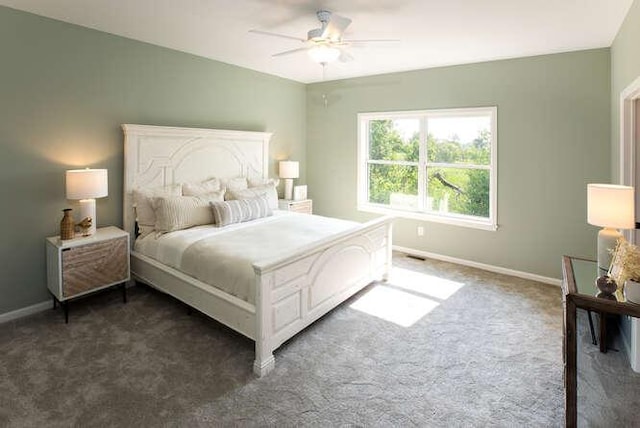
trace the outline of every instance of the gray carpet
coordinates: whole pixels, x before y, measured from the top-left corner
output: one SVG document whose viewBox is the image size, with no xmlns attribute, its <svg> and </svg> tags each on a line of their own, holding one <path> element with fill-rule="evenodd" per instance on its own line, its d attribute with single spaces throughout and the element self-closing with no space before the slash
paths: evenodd
<svg viewBox="0 0 640 428">
<path fill-rule="evenodd" d="M 147 287 L 132 287 L 128 304 L 122 305 L 118 290 L 96 294 L 71 305 L 70 323 L 65 326 L 60 309 L 0 325 L 0 426 L 350 426 L 563 426 L 562 354 L 560 289 L 551 286 L 435 261 L 420 261 L 395 254 L 394 263 L 400 272 L 387 284 L 373 284 L 276 351 L 276 370 L 260 380 L 252 374 L 253 342 L 202 315 L 187 315 L 186 306 Z M 633 412 L 623 410 L 634 400 L 620 397 L 640 385 L 639 377 L 631 373 L 621 353 L 600 354 L 595 347 L 581 341 L 582 354 L 580 364 L 588 369 L 580 372 L 581 425 L 604 426 L 611 422 L 633 424 Z M 367 302 L 387 320 L 358 310 Z M 605 367 L 605 381 L 593 371 Z M 424 312 L 412 325 L 410 314 Z M 445 291 L 462 287 L 447 298 Z M 405 326 L 389 321 L 397 316 Z M 583 338 L 588 335 L 581 318 Z"/>
</svg>

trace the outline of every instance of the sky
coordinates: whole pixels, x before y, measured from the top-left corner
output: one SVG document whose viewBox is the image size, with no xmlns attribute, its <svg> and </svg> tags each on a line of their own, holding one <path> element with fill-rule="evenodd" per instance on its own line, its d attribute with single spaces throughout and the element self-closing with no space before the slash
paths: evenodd
<svg viewBox="0 0 640 428">
<path fill-rule="evenodd" d="M 453 135 L 458 135 L 460 143 L 470 143 L 476 138 L 483 129 L 490 130 L 490 116 L 475 116 L 473 117 L 445 117 L 441 118 L 433 117 L 429 118 L 427 124 L 427 131 L 437 139 L 452 139 Z M 420 123 L 420 119 L 394 119 L 394 127 L 399 132 L 403 139 L 409 139 L 414 133 L 419 132 Z"/>
</svg>

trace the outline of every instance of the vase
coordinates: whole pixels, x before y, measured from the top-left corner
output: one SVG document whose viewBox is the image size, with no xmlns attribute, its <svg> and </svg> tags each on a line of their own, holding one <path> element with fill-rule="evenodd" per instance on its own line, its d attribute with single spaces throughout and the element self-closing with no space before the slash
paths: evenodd
<svg viewBox="0 0 640 428">
<path fill-rule="evenodd" d="M 71 214 L 72 210 L 71 207 L 63 210 L 64 215 L 60 223 L 60 237 L 62 240 L 66 240 L 74 238 L 75 234 L 74 227 L 74 220 Z"/>
<path fill-rule="evenodd" d="M 640 282 L 632 280 L 628 280 L 625 282 L 624 293 L 626 300 L 632 302 L 636 303 L 640 303 Z"/>
<path fill-rule="evenodd" d="M 616 283 L 611 277 L 607 275 L 603 275 L 596 279 L 596 286 L 602 293 L 607 294 L 612 294 L 616 291 L 617 287 Z"/>
</svg>

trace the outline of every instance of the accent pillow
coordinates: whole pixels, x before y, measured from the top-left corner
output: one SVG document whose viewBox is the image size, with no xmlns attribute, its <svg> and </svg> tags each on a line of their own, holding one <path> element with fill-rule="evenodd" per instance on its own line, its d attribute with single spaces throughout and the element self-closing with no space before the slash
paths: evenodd
<svg viewBox="0 0 640 428">
<path fill-rule="evenodd" d="M 211 202 L 211 209 L 215 222 L 218 227 L 223 227 L 231 224 L 244 222 L 254 220 L 259 218 L 271 216 L 273 214 L 266 197 L 258 197 L 260 198 L 235 200 L 218 202 Z"/>
<path fill-rule="evenodd" d="M 262 185 L 264 186 L 252 187 L 243 190 L 229 191 L 225 194 L 225 200 L 236 200 L 253 199 L 261 197 L 265 197 L 266 198 L 271 209 L 278 209 L 278 196 L 276 187 L 272 185 Z"/>
<path fill-rule="evenodd" d="M 134 189 L 132 194 L 136 215 L 136 220 L 138 224 L 140 235 L 143 236 L 154 230 L 156 221 L 156 215 L 152 203 L 153 198 L 158 197 L 181 196 L 181 184 L 175 184 L 166 186 L 147 189 Z"/>
<path fill-rule="evenodd" d="M 164 233 L 184 229 L 195 226 L 214 223 L 214 218 L 210 208 L 210 203 L 219 201 L 223 201 L 223 191 L 197 196 L 184 196 L 158 197 L 153 199 L 153 204 L 156 216 L 155 230 L 160 233 Z"/>
<path fill-rule="evenodd" d="M 271 185 L 275 187 L 279 186 L 279 179 L 275 178 L 249 178 L 247 179 L 248 183 L 248 187 L 258 187 L 266 185 Z"/>
<path fill-rule="evenodd" d="M 222 186 L 226 187 L 227 190 L 240 190 L 247 189 L 248 187 L 248 183 L 246 178 L 244 177 L 236 177 L 238 178 L 234 178 L 224 179 L 222 181 Z"/>
<path fill-rule="evenodd" d="M 217 178 L 211 178 L 201 182 L 196 183 L 192 182 L 182 183 L 182 196 L 197 196 L 213 192 L 217 192 L 223 189 L 220 180 Z"/>
</svg>

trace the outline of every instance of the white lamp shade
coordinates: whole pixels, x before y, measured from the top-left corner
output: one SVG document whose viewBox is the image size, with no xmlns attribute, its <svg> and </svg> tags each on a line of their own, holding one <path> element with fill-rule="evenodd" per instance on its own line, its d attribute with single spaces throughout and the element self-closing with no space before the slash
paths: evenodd
<svg viewBox="0 0 640 428">
<path fill-rule="evenodd" d="M 631 229 L 635 227 L 634 188 L 629 186 L 625 186 L 608 184 L 588 184 L 587 194 L 588 206 L 588 223 L 597 226 L 618 229 Z"/>
<path fill-rule="evenodd" d="M 340 49 L 323 45 L 318 45 L 308 50 L 308 54 L 312 60 L 318 63 L 327 63 L 335 61 L 340 55 Z"/>
<path fill-rule="evenodd" d="M 66 171 L 66 195 L 67 199 L 77 200 L 99 198 L 104 197 L 108 195 L 108 174 L 107 169 L 90 169 L 86 169 L 70 170 Z"/>
<path fill-rule="evenodd" d="M 299 162 L 295 161 L 279 161 L 279 177 L 285 179 L 291 179 L 299 177 Z"/>
</svg>

